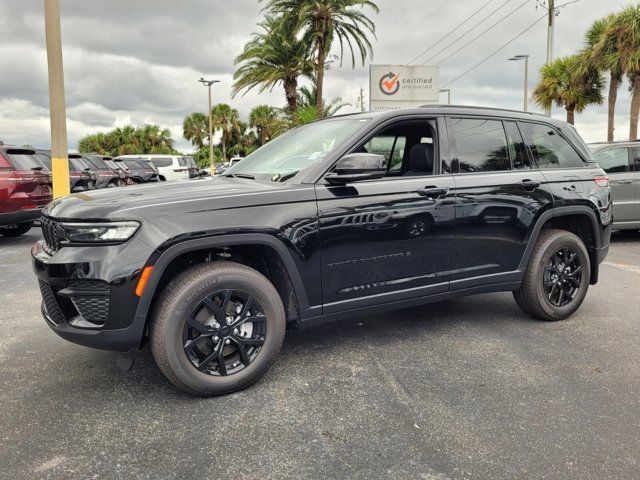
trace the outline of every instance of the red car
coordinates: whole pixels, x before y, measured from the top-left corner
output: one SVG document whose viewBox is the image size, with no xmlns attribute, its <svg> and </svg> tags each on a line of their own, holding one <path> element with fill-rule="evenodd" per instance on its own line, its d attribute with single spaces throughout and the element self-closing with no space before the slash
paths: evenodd
<svg viewBox="0 0 640 480">
<path fill-rule="evenodd" d="M 52 200 L 52 178 L 51 174 L 37 157 L 34 149 L 8 146 L 0 143 L 0 235 L 12 237 L 18 236 L 28 232 L 33 225 L 33 221 L 40 217 L 42 208 Z"/>
</svg>

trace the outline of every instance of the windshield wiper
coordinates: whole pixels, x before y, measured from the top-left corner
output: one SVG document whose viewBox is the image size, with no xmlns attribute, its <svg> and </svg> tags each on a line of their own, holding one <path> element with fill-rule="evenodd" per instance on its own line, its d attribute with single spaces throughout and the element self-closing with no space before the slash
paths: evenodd
<svg viewBox="0 0 640 480">
<path fill-rule="evenodd" d="M 238 173 L 236 174 L 228 174 L 224 175 L 225 177 L 232 178 L 238 178 L 255 179 L 255 177 L 254 176 L 249 174 Z"/>
<path fill-rule="evenodd" d="M 292 171 L 294 172 L 290 172 L 283 175 L 279 174 L 274 175 L 271 179 L 272 181 L 279 182 L 283 182 L 293 177 L 298 174 L 299 171 Z"/>
</svg>

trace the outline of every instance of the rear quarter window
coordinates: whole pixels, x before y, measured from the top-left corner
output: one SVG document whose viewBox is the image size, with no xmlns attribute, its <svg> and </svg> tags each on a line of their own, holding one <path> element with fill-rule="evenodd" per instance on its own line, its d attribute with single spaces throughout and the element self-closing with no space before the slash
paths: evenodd
<svg viewBox="0 0 640 480">
<path fill-rule="evenodd" d="M 594 153 L 594 157 L 596 161 L 603 170 L 608 173 L 622 173 L 630 171 L 629 158 L 629 151 L 627 147 L 619 147 L 617 148 L 603 149 Z"/>
<path fill-rule="evenodd" d="M 586 164 L 580 155 L 568 141 L 554 128 L 549 125 L 543 124 L 537 124 L 526 122 L 519 122 L 520 128 L 533 157 L 539 168 L 569 168 L 584 167 Z"/>
</svg>

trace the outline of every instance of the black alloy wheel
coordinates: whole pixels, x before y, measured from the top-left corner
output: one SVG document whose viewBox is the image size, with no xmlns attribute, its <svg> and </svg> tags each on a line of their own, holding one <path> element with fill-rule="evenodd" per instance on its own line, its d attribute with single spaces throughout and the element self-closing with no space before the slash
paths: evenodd
<svg viewBox="0 0 640 480">
<path fill-rule="evenodd" d="M 194 367 L 207 374 L 222 376 L 232 375 L 248 367 L 259 354 L 267 333 L 266 317 L 263 309 L 256 298 L 245 292 L 230 289 L 218 291 L 202 299 L 192 311 L 185 323 L 183 334 L 183 343 L 185 353 Z"/>
<path fill-rule="evenodd" d="M 550 256 L 549 260 L 545 266 L 543 279 L 545 295 L 551 304 L 557 307 L 564 307 L 574 300 L 580 288 L 582 280 L 582 265 L 578 252 L 570 248 L 566 247 L 558 250 Z"/>
</svg>

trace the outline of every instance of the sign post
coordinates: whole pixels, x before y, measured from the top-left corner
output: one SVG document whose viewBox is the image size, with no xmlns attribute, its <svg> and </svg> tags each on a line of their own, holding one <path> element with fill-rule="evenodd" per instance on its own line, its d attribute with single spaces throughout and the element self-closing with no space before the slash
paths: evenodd
<svg viewBox="0 0 640 480">
<path fill-rule="evenodd" d="M 406 108 L 412 108 L 427 104 L 439 104 L 439 66 L 407 65 L 370 65 L 370 110 L 375 111 Z"/>
</svg>

